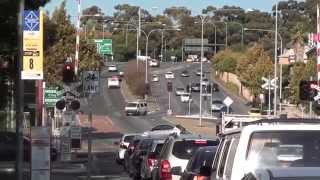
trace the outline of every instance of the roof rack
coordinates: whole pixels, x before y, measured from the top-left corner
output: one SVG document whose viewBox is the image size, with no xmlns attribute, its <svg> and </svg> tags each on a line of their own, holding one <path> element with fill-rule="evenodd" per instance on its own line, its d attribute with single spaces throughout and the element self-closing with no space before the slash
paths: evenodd
<svg viewBox="0 0 320 180">
<path fill-rule="evenodd" d="M 282 115 L 277 117 L 265 115 L 257 116 L 244 115 L 230 114 L 223 114 L 222 119 L 222 133 L 235 129 L 240 128 L 244 126 L 256 124 L 264 124 L 268 123 L 268 124 L 289 123 L 296 123 L 311 124 L 315 124 L 319 123 L 320 125 L 320 119 L 318 118 L 286 118 L 288 117 Z"/>
</svg>

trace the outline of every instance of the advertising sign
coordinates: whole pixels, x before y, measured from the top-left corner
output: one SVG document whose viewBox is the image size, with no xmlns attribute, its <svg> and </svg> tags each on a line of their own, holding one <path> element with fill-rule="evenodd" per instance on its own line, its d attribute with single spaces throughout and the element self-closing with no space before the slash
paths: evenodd
<svg viewBox="0 0 320 180">
<path fill-rule="evenodd" d="M 38 10 L 34 11 L 24 10 L 23 27 L 23 69 L 21 73 L 21 78 L 25 80 L 39 80 L 43 79 L 43 12 Z"/>
</svg>

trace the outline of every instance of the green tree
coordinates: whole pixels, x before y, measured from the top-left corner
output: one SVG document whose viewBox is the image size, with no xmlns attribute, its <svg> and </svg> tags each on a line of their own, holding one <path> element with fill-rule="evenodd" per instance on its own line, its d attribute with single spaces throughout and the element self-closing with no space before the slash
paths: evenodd
<svg viewBox="0 0 320 180">
<path fill-rule="evenodd" d="M 300 102 L 299 95 L 299 85 L 300 81 L 304 79 L 305 64 L 300 62 L 293 65 L 292 70 L 292 75 L 289 81 L 290 85 L 289 86 L 291 91 L 290 92 L 290 96 L 289 98 L 290 102 L 297 104 Z"/>
<path fill-rule="evenodd" d="M 256 44 L 255 46 L 250 49 L 246 52 L 246 56 L 240 60 L 237 66 L 236 71 L 238 76 L 240 80 L 244 86 L 249 88 L 254 96 L 257 96 L 261 91 L 262 77 L 267 77 L 272 73 L 272 69 L 273 67 L 271 59 L 264 50 L 262 45 Z"/>
</svg>

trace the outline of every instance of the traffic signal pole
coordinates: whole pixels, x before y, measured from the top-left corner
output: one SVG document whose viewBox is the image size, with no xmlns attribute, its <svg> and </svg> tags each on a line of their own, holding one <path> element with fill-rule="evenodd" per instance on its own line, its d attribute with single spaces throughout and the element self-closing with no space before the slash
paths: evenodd
<svg viewBox="0 0 320 180">
<path fill-rule="evenodd" d="M 18 13 L 18 38 L 19 56 L 17 60 L 17 73 L 18 73 L 16 81 L 17 88 L 16 93 L 17 94 L 16 99 L 16 132 L 17 142 L 16 147 L 17 151 L 16 162 L 15 166 L 16 180 L 22 180 L 23 178 L 23 144 L 22 137 L 23 135 L 22 130 L 23 108 L 24 99 L 23 98 L 24 86 L 23 82 L 21 78 L 22 65 L 23 57 L 23 20 L 24 4 L 24 0 L 20 0 L 19 8 Z"/>
<path fill-rule="evenodd" d="M 88 120 L 90 124 L 90 128 L 88 132 L 88 158 L 87 175 L 87 180 L 90 180 L 91 179 L 92 163 L 92 139 L 91 135 L 92 136 L 91 132 L 92 128 L 92 96 L 90 93 L 88 97 L 89 112 L 88 116 Z"/>
</svg>

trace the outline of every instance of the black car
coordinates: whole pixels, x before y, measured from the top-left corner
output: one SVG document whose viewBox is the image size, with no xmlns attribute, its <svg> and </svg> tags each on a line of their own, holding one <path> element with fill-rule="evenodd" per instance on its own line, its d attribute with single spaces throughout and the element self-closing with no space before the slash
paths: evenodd
<svg viewBox="0 0 320 180">
<path fill-rule="evenodd" d="M 212 85 L 212 91 L 214 92 L 218 92 L 219 91 L 219 87 L 218 84 L 214 83 Z"/>
<path fill-rule="evenodd" d="M 204 175 L 200 173 L 202 167 L 203 168 L 208 167 L 212 167 L 213 161 L 217 148 L 217 146 L 208 146 L 204 147 L 200 147 L 193 155 L 189 161 L 183 173 L 182 172 L 181 180 L 185 180 L 202 179 L 198 177 L 200 176 L 204 176 Z M 207 177 L 211 176 L 209 175 L 209 173 Z"/>
<path fill-rule="evenodd" d="M 189 74 L 187 70 L 185 70 L 181 72 L 181 77 L 189 77 Z"/>
<path fill-rule="evenodd" d="M 127 171 L 129 171 L 130 162 L 130 158 L 131 156 L 134 152 L 137 146 L 141 140 L 143 138 L 140 136 L 135 136 L 133 140 L 130 143 L 128 147 L 125 152 L 124 157 L 124 169 Z"/>
<path fill-rule="evenodd" d="M 191 92 L 200 92 L 200 83 L 192 83 L 191 86 Z"/>
<path fill-rule="evenodd" d="M 151 147 L 153 140 L 152 138 L 147 138 L 141 140 L 136 147 L 136 148 L 132 154 L 131 154 L 129 159 L 128 170 L 129 176 L 134 178 L 135 179 L 141 178 L 140 177 L 140 172 L 141 164 L 143 157 L 148 149 Z"/>
</svg>

